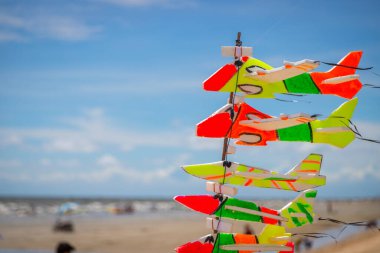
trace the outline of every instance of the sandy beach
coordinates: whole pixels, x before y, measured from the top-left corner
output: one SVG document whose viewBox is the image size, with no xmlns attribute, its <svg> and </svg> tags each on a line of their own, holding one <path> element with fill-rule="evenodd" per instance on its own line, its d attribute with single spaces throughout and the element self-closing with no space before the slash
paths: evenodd
<svg viewBox="0 0 380 253">
<path fill-rule="evenodd" d="M 149 217 L 130 215 L 99 217 L 74 217 L 75 233 L 52 232 L 52 226 L 54 222 L 54 217 L 25 217 L 8 219 L 0 218 L 0 233 L 2 237 L 0 241 L 0 249 L 33 249 L 52 250 L 59 241 L 68 241 L 76 247 L 78 252 L 92 252 L 107 253 L 136 252 L 143 253 L 154 252 L 159 253 L 172 252 L 175 247 L 200 237 L 211 232 L 205 226 L 205 216 L 188 212 L 174 212 L 163 216 L 157 215 Z M 316 202 L 316 213 L 322 217 L 328 217 L 348 221 L 358 221 L 376 219 L 380 219 L 380 200 L 363 200 L 359 201 L 352 201 Z M 379 252 L 380 246 L 380 232 L 368 232 L 357 234 L 348 239 L 340 240 L 337 245 L 332 241 L 333 246 L 328 246 L 328 252 L 335 252 L 340 253 L 353 252 L 360 253 Z M 338 226 L 332 223 L 321 221 L 314 224 L 290 231 L 295 233 L 306 232 L 316 232 L 327 231 Z M 280 201 L 271 205 L 281 205 Z M 323 252 L 320 250 L 314 252 Z"/>
</svg>

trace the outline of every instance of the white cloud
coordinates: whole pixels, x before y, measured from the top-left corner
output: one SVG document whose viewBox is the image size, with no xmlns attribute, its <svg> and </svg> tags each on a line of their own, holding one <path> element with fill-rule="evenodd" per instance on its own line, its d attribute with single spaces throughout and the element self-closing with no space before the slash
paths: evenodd
<svg viewBox="0 0 380 253">
<path fill-rule="evenodd" d="M 22 165 L 21 161 L 13 159 L 11 160 L 0 160 L 0 169 L 15 168 L 20 168 Z"/>
<path fill-rule="evenodd" d="M 24 16 L 10 14 L 0 13 L 0 25 L 8 31 L 0 31 L 0 41 L 25 41 L 29 36 L 35 37 L 55 39 L 61 40 L 74 41 L 84 40 L 89 38 L 102 30 L 99 26 L 92 26 L 87 24 L 79 18 L 71 17 L 69 16 L 49 15 L 31 12 Z"/>
<path fill-rule="evenodd" d="M 355 182 L 359 181 L 363 181 L 368 178 L 377 179 L 375 180 L 380 180 L 380 172 L 379 168 L 376 168 L 374 164 L 369 164 L 365 167 L 356 167 L 352 166 L 339 168 L 328 176 L 328 181 L 331 182 L 335 182 L 344 180 L 345 181 Z"/>
<path fill-rule="evenodd" d="M 38 151 L 53 152 L 59 152 L 90 153 L 111 147 L 117 148 L 122 151 L 129 151 L 138 147 L 174 147 L 197 150 L 209 150 L 218 149 L 217 140 L 208 140 L 195 138 L 192 130 L 187 128 L 162 130 L 147 130 L 131 129 L 127 126 L 123 127 L 117 126 L 110 121 L 104 114 L 103 110 L 99 108 L 85 111 L 84 115 L 80 117 L 70 118 L 63 119 L 63 126 L 55 128 L 0 128 L 0 147 L 4 148 L 13 147 Z"/>
<path fill-rule="evenodd" d="M 25 26 L 25 21 L 20 18 L 18 18 L 18 17 L 3 13 L 0 13 L 0 25 L 14 27 L 21 27 Z"/>
<path fill-rule="evenodd" d="M 31 181 L 45 183 L 43 182 L 54 183 L 77 182 L 92 183 L 107 182 L 115 178 L 123 179 L 125 182 L 132 183 L 137 183 L 149 184 L 155 180 L 169 180 L 174 172 L 178 171 L 178 164 L 183 164 L 188 159 L 188 155 L 184 154 L 178 156 L 175 161 L 167 162 L 162 166 L 156 169 L 147 170 L 143 170 L 140 168 L 131 168 L 124 165 L 114 156 L 107 154 L 98 157 L 95 166 L 96 168 L 90 171 L 86 171 L 80 170 L 72 172 L 66 171 L 64 169 L 51 171 L 43 173 L 29 173 L 22 172 L 16 173 L 0 172 L 0 179 L 16 182 L 24 182 Z M 50 165 L 49 166 L 53 167 L 57 164 L 49 160 L 47 164 L 43 159 L 44 166 Z M 79 168 L 81 164 L 74 162 L 73 165 Z"/>
<path fill-rule="evenodd" d="M 5 131 L 5 133 L 1 134 L 0 132 L 0 134 L 2 138 L 0 142 L 0 147 L 5 146 L 13 146 L 22 145 L 23 143 L 22 137 L 17 133 L 13 133 L 11 132 Z"/>
<path fill-rule="evenodd" d="M 58 39 L 71 41 L 84 40 L 101 31 L 101 28 L 98 26 L 90 26 L 79 20 L 71 17 L 46 16 L 33 19 L 29 24 L 25 26 L 25 29 L 36 35 L 41 37 Z"/>
<path fill-rule="evenodd" d="M 57 152 L 63 151 L 64 152 L 80 152 L 89 153 L 97 150 L 97 146 L 94 144 L 84 139 L 70 138 L 72 137 L 66 138 L 61 138 L 57 137 L 53 139 L 44 145 L 43 144 L 43 149 L 48 151 Z"/>
<path fill-rule="evenodd" d="M 25 37 L 17 33 L 13 32 L 4 31 L 0 31 L 0 42 L 6 42 L 10 41 L 21 42 L 26 40 Z"/>
</svg>

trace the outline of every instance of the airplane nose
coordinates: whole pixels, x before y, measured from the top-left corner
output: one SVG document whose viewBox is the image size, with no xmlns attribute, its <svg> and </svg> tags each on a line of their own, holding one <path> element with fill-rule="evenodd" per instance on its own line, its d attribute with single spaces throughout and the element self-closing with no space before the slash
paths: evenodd
<svg viewBox="0 0 380 253">
<path fill-rule="evenodd" d="M 294 247 L 295 247 L 293 242 L 288 242 L 284 245 L 291 248 L 291 250 L 285 251 L 280 251 L 277 253 L 294 253 Z"/>
<path fill-rule="evenodd" d="M 211 91 L 218 91 L 223 88 L 230 79 L 234 76 L 237 71 L 235 66 L 232 64 L 227 64 L 218 70 L 206 80 L 204 81 L 203 86 L 204 90 Z"/>
<path fill-rule="evenodd" d="M 228 133 L 232 122 L 231 121 L 230 114 L 226 112 L 224 113 L 220 113 L 213 115 L 201 122 L 197 124 L 196 129 L 196 136 L 202 137 L 221 138 L 225 137 Z"/>
<path fill-rule="evenodd" d="M 198 195 L 194 196 L 178 196 L 174 197 L 174 200 L 183 205 L 195 211 L 210 215 L 214 213 L 218 208 L 220 204 L 219 200 L 214 198 L 213 196 L 207 195 Z"/>
<path fill-rule="evenodd" d="M 190 242 L 176 248 L 175 251 L 178 253 L 211 253 L 213 250 L 213 245 L 210 243 L 202 243 L 198 241 L 194 242 Z"/>
</svg>

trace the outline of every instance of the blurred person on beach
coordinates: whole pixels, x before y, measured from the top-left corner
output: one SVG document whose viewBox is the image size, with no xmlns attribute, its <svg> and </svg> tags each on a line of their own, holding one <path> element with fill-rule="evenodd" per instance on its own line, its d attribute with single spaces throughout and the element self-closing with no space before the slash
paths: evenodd
<svg viewBox="0 0 380 253">
<path fill-rule="evenodd" d="M 369 229 L 378 229 L 377 224 L 377 220 L 371 220 L 367 223 L 366 228 Z"/>
<path fill-rule="evenodd" d="M 58 243 L 56 250 L 56 253 L 72 253 L 70 252 L 75 251 L 75 248 L 73 246 L 66 242 L 62 242 Z"/>
</svg>

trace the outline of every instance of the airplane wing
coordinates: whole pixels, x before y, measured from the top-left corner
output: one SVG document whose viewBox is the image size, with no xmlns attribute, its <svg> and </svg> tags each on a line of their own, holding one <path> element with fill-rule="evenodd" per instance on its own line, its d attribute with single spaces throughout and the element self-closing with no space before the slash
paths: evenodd
<svg viewBox="0 0 380 253">
<path fill-rule="evenodd" d="M 313 178 L 304 182 L 299 182 L 299 175 L 286 175 L 273 172 L 260 168 L 232 162 L 228 162 L 225 165 L 223 161 L 218 162 L 203 164 L 188 165 L 182 166 L 184 171 L 196 177 L 219 183 L 244 186 L 251 186 L 269 188 L 274 188 L 295 191 L 300 191 L 311 188 L 310 183 L 314 188 L 324 182 L 321 178 L 316 184 Z M 301 175 L 305 178 L 307 176 Z M 318 182 L 322 180 L 323 182 Z"/>
<path fill-rule="evenodd" d="M 237 171 L 233 174 L 249 179 L 264 180 L 286 181 L 293 181 L 298 179 L 298 177 L 297 176 L 293 176 L 277 174 L 265 173 L 266 174 L 248 172 L 244 172 Z"/>
<path fill-rule="evenodd" d="M 189 165 L 182 166 L 183 169 L 188 173 L 194 176 L 202 178 L 208 180 L 217 181 L 221 181 L 225 180 L 225 184 L 232 178 L 236 177 L 235 173 L 246 172 L 252 172 L 252 174 L 258 174 L 258 178 L 262 173 L 269 176 L 273 176 L 270 171 L 260 168 L 256 167 L 252 167 L 234 162 L 229 163 L 225 168 L 223 160 L 218 162 L 201 164 Z"/>
<path fill-rule="evenodd" d="M 263 81 L 268 83 L 272 83 L 282 81 L 289 78 L 311 71 L 319 66 L 319 62 L 317 61 L 305 59 L 300 61 L 294 62 L 290 62 L 284 61 L 284 66 L 282 67 L 266 70 L 256 67 L 251 67 L 247 68 L 247 73 L 248 71 L 247 77 L 251 78 L 258 81 Z"/>
<path fill-rule="evenodd" d="M 299 113 L 297 114 L 285 115 L 281 115 L 281 117 L 277 118 L 268 118 L 264 119 L 254 118 L 248 116 L 249 120 L 245 120 L 239 121 L 239 124 L 244 126 L 248 126 L 257 129 L 265 131 L 270 131 L 294 126 L 307 123 L 315 120 L 316 118 L 304 113 Z"/>
<path fill-rule="evenodd" d="M 234 244 L 232 245 L 224 245 L 220 246 L 220 249 L 228 251 L 256 251 L 263 252 L 268 251 L 272 252 L 285 251 L 290 251 L 293 249 L 290 247 L 282 245 L 270 244 Z"/>
<path fill-rule="evenodd" d="M 282 217 L 278 215 L 268 213 L 247 208 L 235 206 L 227 205 L 226 204 L 225 209 L 237 212 L 245 213 L 255 215 L 261 216 L 262 217 L 266 217 L 274 220 L 283 221 L 287 222 L 289 220 L 286 218 Z"/>
</svg>

